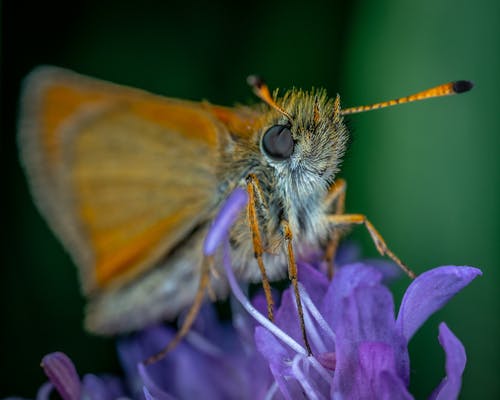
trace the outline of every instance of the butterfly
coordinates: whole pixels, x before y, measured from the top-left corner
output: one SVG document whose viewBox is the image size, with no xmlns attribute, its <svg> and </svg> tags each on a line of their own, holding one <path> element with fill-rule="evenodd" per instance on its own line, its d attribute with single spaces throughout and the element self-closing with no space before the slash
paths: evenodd
<svg viewBox="0 0 500 400">
<path fill-rule="evenodd" d="M 324 90 L 289 90 L 282 95 L 272 94 L 261 79 L 251 77 L 249 82 L 262 103 L 252 106 L 227 107 L 169 98 L 91 78 L 57 67 L 43 66 L 34 70 L 25 80 L 21 100 L 19 139 L 21 157 L 36 204 L 79 268 L 82 289 L 88 300 L 85 325 L 90 332 L 108 335 L 136 330 L 157 321 L 174 318 L 204 296 L 206 287 L 213 298 L 224 297 L 229 289 L 216 260 L 205 273 L 203 241 L 224 200 L 239 186 L 248 192 L 248 211 L 240 215 L 231 230 L 229 239 L 235 272 L 240 279 L 250 282 L 263 281 L 271 320 L 272 304 L 269 281 L 289 276 L 296 288 L 296 257 L 306 258 L 311 251 L 323 250 L 330 266 L 344 227 L 359 224 L 367 228 L 378 250 L 395 261 L 412 277 L 412 272 L 394 255 L 370 221 L 363 214 L 344 214 L 345 182 L 337 177 L 349 139 L 345 115 L 421 99 L 464 92 L 473 87 L 469 81 L 452 82 L 407 97 L 367 106 L 341 109 L 339 96 L 330 99 Z"/>
</svg>

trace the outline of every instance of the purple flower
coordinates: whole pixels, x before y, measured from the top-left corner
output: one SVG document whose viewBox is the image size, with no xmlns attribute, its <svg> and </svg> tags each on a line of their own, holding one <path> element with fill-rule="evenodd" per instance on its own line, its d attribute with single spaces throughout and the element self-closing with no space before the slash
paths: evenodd
<svg viewBox="0 0 500 400">
<path fill-rule="evenodd" d="M 54 387 L 64 400 L 88 399 L 93 400 L 111 400 L 121 397 L 125 398 L 162 400 L 199 398 L 208 399 L 245 399 L 264 398 L 268 389 L 272 384 L 272 377 L 265 359 L 256 351 L 253 342 L 253 324 L 247 315 L 241 315 L 235 319 L 233 323 L 221 323 L 217 318 L 214 307 L 207 304 L 202 310 L 193 328 L 184 341 L 163 359 L 152 365 L 144 366 L 143 361 L 160 350 L 174 337 L 175 331 L 164 326 L 154 326 L 118 341 L 118 354 L 125 373 L 125 379 L 87 374 L 81 380 L 70 358 L 59 351 L 43 357 L 42 366 L 50 382 L 40 388 L 37 399 L 47 400 Z"/>
<path fill-rule="evenodd" d="M 439 267 L 422 274 L 410 284 L 403 298 L 399 312 L 395 315 L 392 295 L 383 282 L 389 268 L 385 262 L 376 267 L 369 263 L 349 263 L 338 268 L 331 283 L 322 272 L 308 264 L 299 264 L 299 278 L 307 331 L 313 354 L 309 357 L 302 344 L 295 300 L 290 289 L 283 292 L 274 325 L 259 310 L 265 311 L 265 296 L 259 295 L 251 302 L 244 296 L 235 280 L 226 253 L 226 265 L 234 296 L 243 304 L 243 308 L 233 305 L 233 322 L 220 323 L 212 305 L 205 305 L 192 330 L 181 344 L 163 360 L 146 367 L 142 361 L 162 348 L 174 335 L 174 330 L 163 326 L 152 327 L 118 341 L 118 352 L 125 374 L 125 379 L 87 374 L 81 379 L 69 358 L 62 353 L 48 354 L 41 363 L 51 383 L 41 387 L 37 399 L 48 399 L 52 388 L 56 389 L 63 399 L 111 399 L 119 397 L 160 400 L 197 398 L 212 399 L 303 399 L 412 399 L 408 389 L 410 369 L 407 344 L 425 320 L 478 275 L 481 271 L 470 267 Z M 446 376 L 431 395 L 431 399 L 453 399 L 458 397 L 466 359 L 464 347 L 445 324 L 440 323 L 439 340 L 446 354 Z M 349 252 L 343 252 L 341 259 L 349 259 Z"/>
<path fill-rule="evenodd" d="M 134 382 L 133 394 L 135 398 L 140 398 L 140 393 L 145 389 L 146 397 L 150 396 L 156 399 L 231 399 L 235 398 L 246 399 L 263 398 L 265 392 L 272 382 L 272 378 L 265 360 L 255 349 L 252 338 L 253 329 L 247 329 L 250 322 L 249 316 L 236 314 L 233 323 L 220 323 L 212 305 L 206 305 L 200 313 L 193 328 L 182 343 L 163 359 L 152 365 L 145 365 L 141 362 L 163 348 L 174 335 L 174 331 L 163 327 L 153 327 L 118 343 L 119 354 L 126 373 L 128 382 Z M 255 381 L 261 384 L 255 386 Z"/>
<path fill-rule="evenodd" d="M 393 298 L 387 287 L 382 284 L 383 274 L 373 266 L 361 263 L 355 263 L 340 267 L 331 283 L 324 276 L 307 264 L 299 265 L 299 277 L 305 314 L 306 327 L 314 357 L 308 357 L 275 337 L 270 331 L 262 327 L 257 327 L 255 336 L 258 349 L 267 360 L 281 392 L 286 399 L 304 398 L 303 392 L 310 398 L 367 399 L 408 399 L 413 398 L 408 391 L 409 377 L 409 359 L 407 345 L 414 334 L 427 318 L 446 303 L 481 272 L 476 268 L 447 266 L 433 269 L 417 277 L 407 289 L 397 316 L 395 316 Z M 465 365 L 465 352 L 461 343 L 443 322 L 440 327 L 440 341 L 447 356 L 446 371 L 447 375 L 433 394 L 432 398 L 455 399 L 460 391 L 461 378 Z M 300 330 L 293 292 L 289 289 L 283 293 L 281 306 L 276 314 L 276 325 L 296 342 L 300 342 Z"/>
<path fill-rule="evenodd" d="M 42 386 L 36 398 L 47 399 L 53 386 L 64 400 L 93 399 L 104 400 L 129 395 L 135 398 L 161 400 L 201 398 L 206 399 L 412 399 L 408 391 L 410 364 L 407 344 L 429 316 L 442 307 L 482 271 L 471 267 L 444 266 L 427 271 L 415 279 L 408 287 L 396 316 L 392 296 L 384 282 L 394 277 L 394 269 L 386 262 L 353 262 L 349 252 L 340 252 L 335 265 L 340 265 L 331 281 L 325 276 L 321 253 L 311 264 L 303 263 L 298 264 L 300 290 L 307 334 L 313 354 L 309 356 L 303 345 L 296 304 L 291 288 L 284 291 L 273 324 L 264 316 L 265 300 L 262 294 L 250 301 L 242 292 L 233 273 L 227 239 L 229 229 L 248 200 L 243 189 L 236 189 L 223 206 L 206 239 L 204 249 L 206 255 L 212 255 L 224 243 L 223 262 L 232 293 L 242 307 L 234 307 L 232 324 L 218 321 L 213 306 L 206 305 L 183 342 L 158 363 L 146 366 L 142 361 L 163 348 L 174 336 L 174 330 L 161 326 L 151 327 L 118 342 L 118 351 L 126 376 L 124 383 L 113 377 L 86 375 L 80 379 L 72 362 L 64 353 L 52 353 L 43 358 L 42 365 L 51 384 Z M 446 376 L 431 395 L 431 399 L 455 399 L 459 395 L 466 358 L 464 347 L 445 324 L 441 323 L 438 338 L 446 354 Z"/>
<path fill-rule="evenodd" d="M 74 365 L 67 355 L 58 351 L 47 355 L 42 360 L 42 367 L 50 382 L 43 385 L 39 390 L 37 396 L 37 400 L 48 400 L 52 391 L 55 388 L 63 400 L 77 400 L 81 399 L 100 400 L 112 400 L 127 396 L 121 380 L 115 377 L 107 375 L 98 376 L 91 374 L 85 374 L 81 380 Z"/>
<path fill-rule="evenodd" d="M 211 243 L 209 254 L 213 254 L 218 246 L 225 242 L 224 265 L 233 294 L 250 314 L 263 326 L 256 327 L 255 340 L 257 348 L 267 360 L 275 381 L 267 395 L 270 399 L 273 388 L 278 388 L 282 396 L 288 399 L 304 398 L 365 399 L 407 399 L 412 398 L 407 389 L 409 382 L 409 366 L 408 343 L 414 334 L 430 315 L 442 307 L 482 271 L 475 268 L 447 266 L 434 269 L 423 274 L 412 282 L 405 294 L 397 318 L 394 312 L 394 305 L 391 293 L 383 284 L 383 269 L 360 263 L 351 264 L 339 269 L 331 283 L 316 269 L 307 264 L 299 265 L 300 289 L 306 329 L 314 356 L 309 355 L 300 344 L 300 330 L 297 308 L 290 289 L 284 292 L 280 308 L 276 314 L 276 325 L 269 322 L 243 295 L 233 274 L 227 240 L 229 229 L 248 200 L 241 190 L 237 189 L 227 199 L 207 236 L 206 243 Z M 441 324 L 439 339 L 447 355 L 446 371 L 447 375 L 432 395 L 433 398 L 456 398 L 460 390 L 461 378 L 465 365 L 465 352 L 460 342 L 446 326 Z"/>
</svg>

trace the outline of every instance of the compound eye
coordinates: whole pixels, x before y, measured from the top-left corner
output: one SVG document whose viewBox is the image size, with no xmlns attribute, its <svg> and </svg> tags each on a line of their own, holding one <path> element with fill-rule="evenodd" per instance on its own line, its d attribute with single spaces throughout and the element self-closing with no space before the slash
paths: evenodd
<svg viewBox="0 0 500 400">
<path fill-rule="evenodd" d="M 284 125 L 274 125 L 265 132 L 262 139 L 262 147 L 267 156 L 276 161 L 282 161 L 288 159 L 294 151 L 294 141 L 289 127 Z"/>
</svg>

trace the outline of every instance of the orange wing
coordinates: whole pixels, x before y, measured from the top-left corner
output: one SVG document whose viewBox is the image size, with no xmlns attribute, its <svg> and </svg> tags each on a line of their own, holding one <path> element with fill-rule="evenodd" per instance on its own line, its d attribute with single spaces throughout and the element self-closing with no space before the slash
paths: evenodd
<svg viewBox="0 0 500 400">
<path fill-rule="evenodd" d="M 263 117 L 264 113 L 263 110 L 242 106 L 235 108 L 230 108 L 208 104 L 204 104 L 205 108 L 209 112 L 219 121 L 225 126 L 232 136 L 236 136 L 244 139 L 248 139 L 254 135 L 263 125 Z"/>
<path fill-rule="evenodd" d="M 217 162 L 219 143 L 226 141 L 228 122 L 219 116 L 225 116 L 235 124 L 239 114 L 225 108 L 164 98 L 141 91 L 91 79 L 72 72 L 52 67 L 39 67 L 26 79 L 22 101 L 20 143 L 22 158 L 28 173 L 32 191 L 41 211 L 79 265 L 84 289 L 88 293 L 123 285 L 154 265 L 199 224 L 216 205 L 216 187 L 215 166 Z"/>
</svg>

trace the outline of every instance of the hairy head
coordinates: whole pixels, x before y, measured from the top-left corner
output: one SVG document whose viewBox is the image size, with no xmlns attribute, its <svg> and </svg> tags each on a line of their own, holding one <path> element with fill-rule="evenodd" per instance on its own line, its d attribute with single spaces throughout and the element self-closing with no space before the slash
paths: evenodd
<svg viewBox="0 0 500 400">
<path fill-rule="evenodd" d="M 266 114 L 260 140 L 261 150 L 269 165 L 275 169 L 277 175 L 285 179 L 281 181 L 289 185 L 285 190 L 312 192 L 326 190 L 333 181 L 347 147 L 348 139 L 348 132 L 340 112 L 340 101 L 338 96 L 334 99 L 329 99 L 324 90 L 312 90 L 307 92 L 293 89 L 289 91 L 282 97 L 277 97 L 275 92 L 276 104 L 285 111 L 285 114 L 272 109 Z"/>
</svg>

